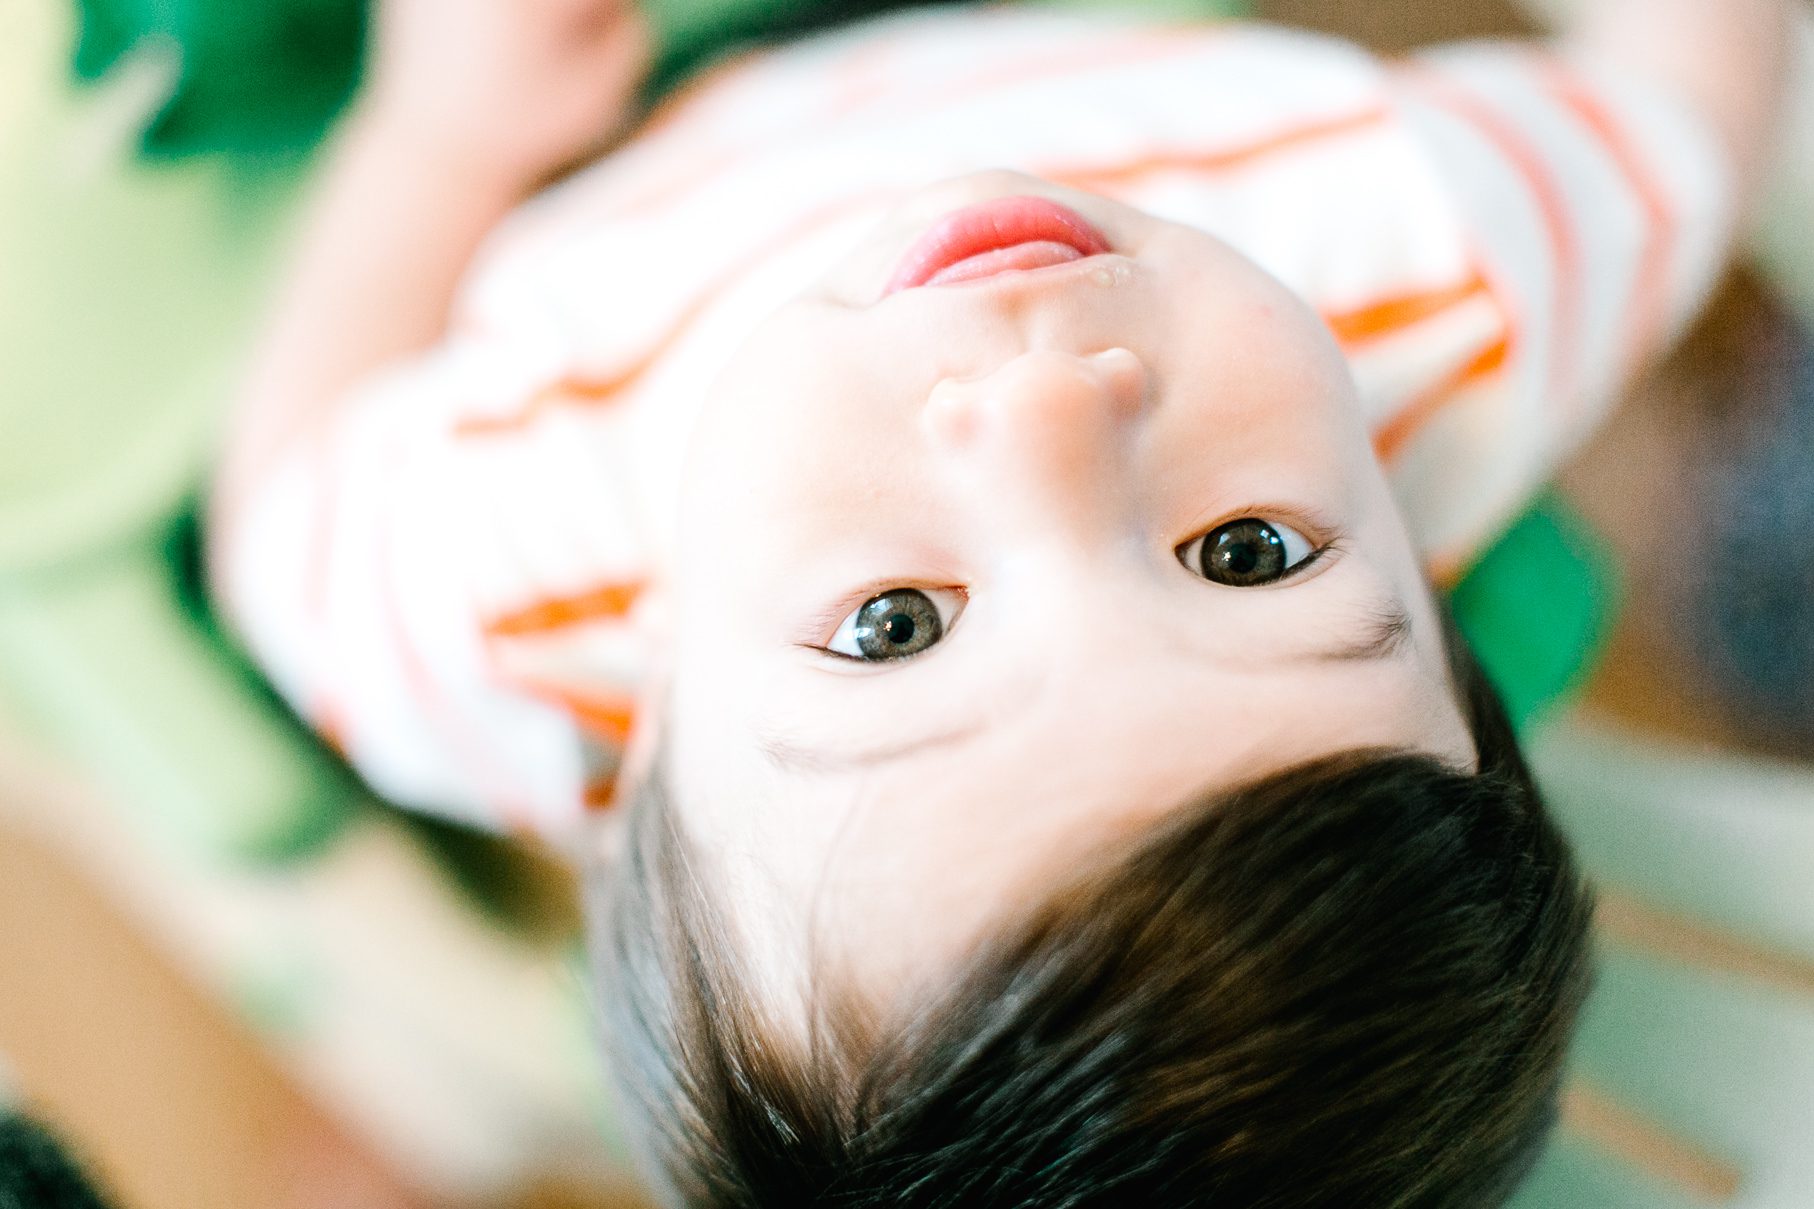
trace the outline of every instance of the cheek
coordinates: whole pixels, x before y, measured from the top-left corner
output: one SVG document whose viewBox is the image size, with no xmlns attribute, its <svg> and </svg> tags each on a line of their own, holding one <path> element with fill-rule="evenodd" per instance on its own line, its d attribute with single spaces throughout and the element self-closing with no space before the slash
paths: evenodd
<svg viewBox="0 0 1814 1209">
<path fill-rule="evenodd" d="M 838 803 L 818 801 L 785 779 L 763 753 L 742 703 L 732 703 L 727 695 L 736 691 L 734 676 L 689 676 L 672 693 L 663 750 L 673 810 L 702 853 L 720 894 L 742 901 L 743 922 L 756 930 L 745 938 L 762 945 L 784 936 L 800 936 L 799 907 L 813 902 L 812 889 L 823 877 L 843 818 Z"/>
<path fill-rule="evenodd" d="M 770 546 L 777 535 L 787 483 L 817 456 L 808 431 L 801 432 L 785 409 L 759 392 L 740 389 L 713 400 L 693 435 L 678 483 L 678 527 L 670 559 L 680 573 L 677 587 L 687 597 L 748 573 L 751 566 L 771 557 Z"/>
<path fill-rule="evenodd" d="M 710 390 L 691 439 L 681 485 L 683 505 L 770 511 L 774 502 L 792 494 L 822 466 L 837 464 L 845 450 L 861 447 L 855 440 L 853 410 L 862 397 L 845 362 L 849 351 L 815 310 L 798 315 L 780 314 L 760 329 L 731 361 Z"/>
</svg>

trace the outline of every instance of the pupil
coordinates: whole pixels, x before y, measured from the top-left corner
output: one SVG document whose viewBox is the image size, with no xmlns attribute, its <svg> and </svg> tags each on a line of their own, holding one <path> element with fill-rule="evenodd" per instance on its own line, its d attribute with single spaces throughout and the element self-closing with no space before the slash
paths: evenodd
<svg viewBox="0 0 1814 1209">
<path fill-rule="evenodd" d="M 943 635 L 943 624 L 936 607 L 924 593 L 910 589 L 898 589 L 870 599 L 858 612 L 854 629 L 855 643 L 862 658 L 878 660 L 900 659 L 917 654 L 937 643 Z"/>
<path fill-rule="evenodd" d="M 1254 586 L 1280 579 L 1286 571 L 1286 554 L 1283 539 L 1271 525 L 1256 518 L 1245 518 L 1225 525 L 1213 532 L 1205 543 L 1200 556 L 1203 575 L 1212 581 L 1235 586 Z"/>
<path fill-rule="evenodd" d="M 1253 571 L 1259 560 L 1259 554 L 1255 545 L 1249 541 L 1227 546 L 1223 553 L 1223 560 L 1226 568 L 1238 574 L 1247 574 Z"/>
</svg>

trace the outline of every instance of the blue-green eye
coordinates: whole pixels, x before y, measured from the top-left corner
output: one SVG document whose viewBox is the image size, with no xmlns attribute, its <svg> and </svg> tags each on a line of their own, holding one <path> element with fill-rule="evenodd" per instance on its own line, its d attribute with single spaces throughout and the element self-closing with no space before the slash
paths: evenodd
<svg viewBox="0 0 1814 1209">
<path fill-rule="evenodd" d="M 1291 526 L 1254 517 L 1231 520 L 1177 548 L 1178 559 L 1190 570 L 1211 582 L 1234 587 L 1262 586 L 1280 580 L 1317 553 L 1309 540 Z"/>
<path fill-rule="evenodd" d="M 919 589 L 896 588 L 872 597 L 843 620 L 825 648 L 833 653 L 861 661 L 885 661 L 903 659 L 919 654 L 936 644 L 944 637 L 950 614 L 943 611 L 928 593 Z"/>
</svg>

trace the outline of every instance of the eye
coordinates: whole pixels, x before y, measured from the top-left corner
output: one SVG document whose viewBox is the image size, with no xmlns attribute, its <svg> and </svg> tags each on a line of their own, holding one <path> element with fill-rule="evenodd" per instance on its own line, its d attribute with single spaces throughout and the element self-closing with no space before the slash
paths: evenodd
<svg viewBox="0 0 1814 1209">
<path fill-rule="evenodd" d="M 824 649 L 850 659 L 873 662 L 904 659 L 921 653 L 938 643 L 944 635 L 949 615 L 955 612 L 955 607 L 943 611 L 927 592 L 909 588 L 896 588 L 873 597 L 843 619 Z M 940 591 L 941 596 L 956 594 Z"/>
<path fill-rule="evenodd" d="M 1188 569 L 1214 583 L 1236 587 L 1260 586 L 1281 580 L 1319 553 L 1305 536 L 1287 525 L 1250 516 L 1230 521 L 1178 547 L 1177 556 Z"/>
</svg>

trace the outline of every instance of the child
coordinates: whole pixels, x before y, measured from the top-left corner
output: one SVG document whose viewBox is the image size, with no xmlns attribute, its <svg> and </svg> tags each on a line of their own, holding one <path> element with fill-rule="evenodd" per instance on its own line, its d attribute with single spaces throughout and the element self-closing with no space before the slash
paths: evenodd
<svg viewBox="0 0 1814 1209">
<path fill-rule="evenodd" d="M 684 1204 L 1488 1204 L 1504 1198 L 1542 1141 L 1584 972 L 1585 898 L 1492 698 L 1427 591 L 1491 537 L 1701 298 L 1764 153 L 1782 38 L 1775 0 L 1604 0 L 1562 54 L 1527 46 L 1457 48 L 1390 68 L 1347 46 L 1266 28 L 1178 28 L 1009 8 L 899 17 L 717 69 L 605 159 L 497 221 L 627 108 L 644 50 L 635 12 L 607 0 L 395 0 L 382 7 L 374 75 L 255 373 L 215 504 L 216 575 L 228 608 L 280 687 L 390 797 L 514 828 L 556 832 L 591 809 L 607 1039 L 659 1181 Z"/>
</svg>

